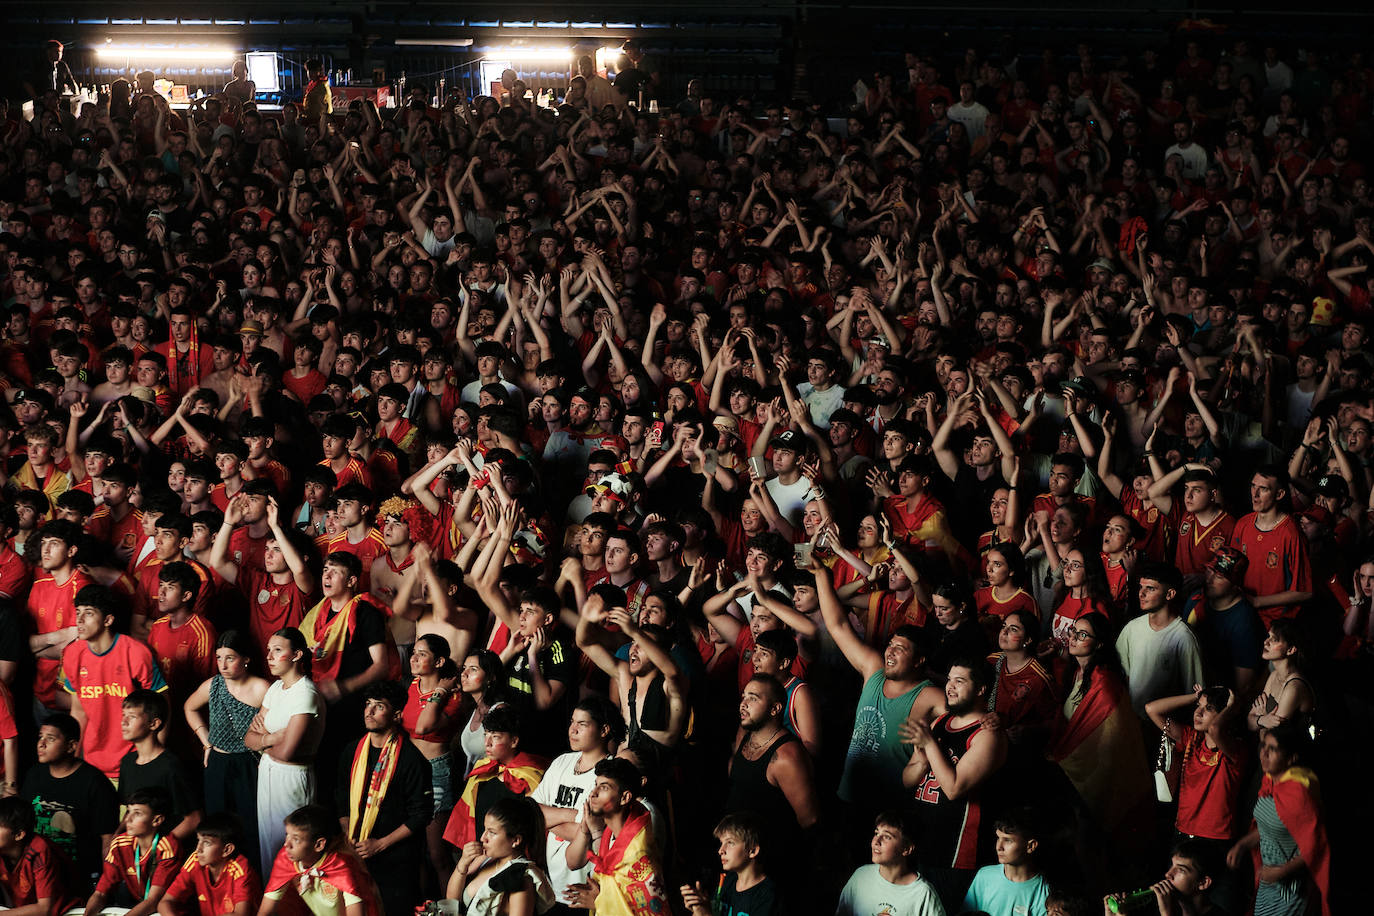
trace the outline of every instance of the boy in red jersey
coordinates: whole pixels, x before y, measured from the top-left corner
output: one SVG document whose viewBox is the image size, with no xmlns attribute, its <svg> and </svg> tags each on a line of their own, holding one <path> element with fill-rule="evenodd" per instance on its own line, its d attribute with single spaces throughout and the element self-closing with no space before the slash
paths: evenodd
<svg viewBox="0 0 1374 916">
<path fill-rule="evenodd" d="M 194 853 L 188 857 L 158 907 L 159 916 L 183 916 L 193 902 L 197 916 L 253 916 L 262 899 L 261 881 L 249 862 L 238 850 L 238 835 L 231 815 L 222 813 L 206 817 L 196 829 L 197 843 Z"/>
<path fill-rule="evenodd" d="M 49 840 L 36 834 L 36 815 L 29 802 L 18 797 L 0 798 L 0 884 L 7 892 L 10 916 L 57 916 L 79 903 L 69 890 L 73 883 L 70 862 Z"/>
<path fill-rule="evenodd" d="M 36 700 L 49 710 L 66 709 L 69 705 L 64 696 L 59 698 L 56 686 L 63 652 L 77 637 L 74 597 L 93 580 L 77 569 L 75 559 L 81 530 L 70 522 L 59 520 L 44 525 L 38 532 L 37 551 L 40 570 L 30 590 L 27 605 L 35 634 L 29 638 L 29 646 L 36 656 L 34 695 Z"/>
<path fill-rule="evenodd" d="M 170 800 L 164 789 L 146 788 L 129 797 L 123 832 L 115 836 L 107 852 L 100 878 L 86 905 L 85 916 L 98 916 L 107 905 L 128 906 L 125 916 L 149 916 L 155 911 L 177 874 L 180 860 L 175 840 L 163 832 Z"/>
<path fill-rule="evenodd" d="M 1194 463 L 1185 464 L 1164 475 L 1156 457 L 1150 455 L 1153 481 L 1148 490 L 1150 500 L 1176 524 L 1175 564 L 1185 577 L 1185 585 L 1194 585 L 1200 581 L 1216 550 L 1231 543 L 1236 521 L 1222 506 L 1216 476 L 1207 465 Z M 1172 489 L 1181 479 L 1183 487 L 1181 507 L 1172 494 Z"/>
<path fill-rule="evenodd" d="M 1243 586 L 1244 591 L 1266 626 L 1279 617 L 1290 618 L 1296 615 L 1301 605 L 1312 598 L 1312 574 L 1305 540 L 1294 519 L 1281 508 L 1289 494 L 1289 475 L 1285 469 L 1276 465 L 1264 465 L 1255 472 L 1250 485 L 1252 512 L 1237 520 L 1231 544 L 1246 555 L 1249 562 Z"/>
<path fill-rule="evenodd" d="M 123 612 L 118 598 L 110 589 L 99 585 L 87 585 L 77 595 L 75 601 L 77 639 L 63 652 L 60 679 L 63 688 L 71 697 L 71 713 L 82 728 L 82 756 L 112 779 L 118 778 L 120 760 L 129 748 L 129 742 L 121 737 L 122 699 L 135 689 L 146 688 L 160 693 L 168 688 L 147 644 L 116 631 L 115 627 Z"/>
<path fill-rule="evenodd" d="M 335 492 L 339 522 L 342 531 L 332 537 L 322 551 L 326 556 L 335 552 L 344 552 L 358 556 L 363 572 L 358 586 L 359 593 L 370 593 L 370 572 L 373 561 L 388 551 L 381 532 L 372 522 L 371 511 L 374 504 L 374 496 L 370 489 L 360 484 L 350 483 L 339 487 Z"/>
<path fill-rule="evenodd" d="M 194 609 L 198 593 L 204 584 L 189 563 L 174 561 L 160 566 L 156 599 L 159 616 L 151 625 L 148 641 L 177 703 L 182 702 L 205 679 L 215 673 L 214 648 L 218 637 L 214 627 Z"/>
<path fill-rule="evenodd" d="M 215 538 L 209 559 L 213 570 L 228 583 L 235 584 L 250 602 L 250 629 L 265 655 L 270 636 L 281 628 L 298 626 L 306 611 L 305 605 L 316 584 L 315 578 L 306 563 L 301 548 L 305 535 L 295 531 L 288 532 L 281 527 L 278 503 L 274 499 L 267 501 L 266 516 L 269 531 L 263 555 L 265 571 L 241 564 L 231 557 L 231 547 L 237 503 L 231 505 Z"/>
<path fill-rule="evenodd" d="M 109 514 L 104 514 L 98 509 L 88 525 L 91 534 L 112 545 L 121 562 L 130 563 L 134 558 L 136 549 L 143 539 L 142 515 L 129 500 L 130 491 L 138 484 L 138 472 L 128 463 L 119 463 L 105 469 L 102 508 Z"/>
</svg>

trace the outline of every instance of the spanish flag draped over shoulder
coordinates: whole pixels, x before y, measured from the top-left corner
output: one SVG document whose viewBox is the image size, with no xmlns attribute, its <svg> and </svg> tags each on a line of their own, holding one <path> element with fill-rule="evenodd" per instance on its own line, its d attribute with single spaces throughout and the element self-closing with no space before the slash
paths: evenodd
<svg viewBox="0 0 1374 916">
<path fill-rule="evenodd" d="M 1330 861 L 1328 840 L 1321 809 L 1319 783 L 1314 772 L 1304 767 L 1291 767 L 1276 778 L 1265 773 L 1257 797 L 1272 797 L 1278 814 L 1297 844 L 1319 898 L 1323 916 L 1331 916 L 1330 899 Z M 1257 872 L 1259 864 L 1259 854 L 1257 846 L 1253 852 Z"/>
<path fill-rule="evenodd" d="M 481 833 L 476 824 L 476 802 L 478 790 L 481 784 L 493 779 L 498 779 L 513 793 L 526 796 L 532 793 L 541 781 L 545 768 L 541 759 L 525 752 L 520 752 L 507 764 L 500 764 L 489 758 L 483 758 L 474 765 L 460 798 L 455 805 L 444 831 L 443 838 L 460 849 L 467 843 L 477 839 Z"/>
<path fill-rule="evenodd" d="M 588 856 L 594 865 L 593 877 L 600 887 L 593 909 L 597 916 L 660 916 L 669 912 L 653 845 L 650 814 L 643 804 L 635 801 L 628 811 L 624 825 L 613 841 L 608 831 L 602 835 L 598 848 Z"/>
<path fill-rule="evenodd" d="M 290 887 L 290 892 L 281 900 L 284 904 L 290 901 L 287 912 L 309 914 L 300 895 L 311 888 L 318 889 L 318 883 L 322 882 L 341 892 L 362 898 L 365 916 L 385 916 L 379 894 L 366 866 L 343 838 L 334 842 L 320 860 L 310 867 L 304 867 L 291 860 L 284 849 L 278 852 L 265 888 L 268 893 Z"/>
<path fill-rule="evenodd" d="M 1050 758 L 1059 764 L 1103 828 L 1114 835 L 1133 825 L 1144 830 L 1150 813 L 1151 785 L 1139 721 L 1132 708 L 1124 683 L 1112 672 L 1096 670 L 1085 695 L 1069 720 L 1062 723 L 1048 750 Z"/>
</svg>

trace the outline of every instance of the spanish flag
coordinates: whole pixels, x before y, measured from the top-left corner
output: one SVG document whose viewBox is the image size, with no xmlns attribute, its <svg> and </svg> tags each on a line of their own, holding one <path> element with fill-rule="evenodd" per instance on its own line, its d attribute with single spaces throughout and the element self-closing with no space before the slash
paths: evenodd
<svg viewBox="0 0 1374 916">
<path fill-rule="evenodd" d="M 592 876 L 600 890 L 591 910 L 599 916 L 659 916 L 670 912 L 654 847 L 649 811 L 640 803 L 635 801 L 630 808 L 621 831 L 613 839 L 608 831 L 603 834 L 597 849 L 589 855 L 594 867 Z"/>
<path fill-rule="evenodd" d="M 1264 774 L 1258 794 L 1259 798 L 1272 797 L 1279 817 L 1297 844 L 1299 853 L 1306 864 L 1323 916 L 1331 915 L 1329 844 L 1321 809 L 1319 784 L 1315 772 L 1302 767 L 1291 767 L 1276 777 Z M 1260 865 L 1258 845 L 1253 851 L 1256 873 Z"/>
<path fill-rule="evenodd" d="M 1151 809 L 1151 783 L 1139 721 L 1133 710 L 1125 684 L 1113 673 L 1099 669 L 1092 674 L 1092 682 L 1069 720 L 1062 723 L 1048 750 L 1050 758 L 1058 763 L 1102 828 L 1120 840 L 1124 834 L 1146 829 Z"/>
<path fill-rule="evenodd" d="M 477 794 L 481 784 L 494 779 L 500 780 L 510 792 L 519 795 L 530 795 L 541 781 L 545 769 L 542 759 L 520 751 L 508 764 L 501 764 L 489 758 L 483 758 L 474 765 L 462 794 L 451 813 L 443 835 L 444 839 L 460 849 L 467 843 L 477 839 L 482 833 L 477 824 Z"/>
<path fill-rule="evenodd" d="M 286 913 L 309 915 L 307 900 L 310 896 L 331 900 L 339 893 L 346 893 L 362 899 L 364 916 L 384 916 L 384 910 L 375 884 L 366 866 L 353 850 L 348 840 L 341 837 L 333 843 L 321 858 L 310 867 L 304 867 L 291 860 L 284 849 L 279 852 L 273 864 L 266 886 L 266 892 L 289 891 L 282 899 Z"/>
</svg>

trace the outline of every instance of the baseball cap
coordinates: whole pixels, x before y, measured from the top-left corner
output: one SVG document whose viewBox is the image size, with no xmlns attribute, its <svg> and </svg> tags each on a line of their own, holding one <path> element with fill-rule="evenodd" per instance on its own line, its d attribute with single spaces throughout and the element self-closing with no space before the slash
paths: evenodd
<svg viewBox="0 0 1374 916">
<path fill-rule="evenodd" d="M 1317 480 L 1316 491 L 1321 495 L 1343 500 L 1348 499 L 1350 495 L 1348 483 L 1344 478 L 1334 475 L 1325 475 Z"/>
<path fill-rule="evenodd" d="M 1215 549 L 1211 562 L 1207 564 L 1207 568 L 1235 583 L 1239 583 L 1244 577 L 1248 568 L 1248 557 L 1238 549 L 1230 546 L 1224 546 Z"/>
<path fill-rule="evenodd" d="M 1333 520 L 1332 514 L 1324 507 L 1316 504 L 1311 504 L 1299 513 L 1299 517 L 1305 517 L 1320 525 L 1330 525 Z"/>
<path fill-rule="evenodd" d="M 1090 263 L 1088 270 L 1102 270 L 1111 273 L 1116 271 L 1115 265 L 1109 260 L 1105 258 L 1099 258 Z"/>
<path fill-rule="evenodd" d="M 795 451 L 800 451 L 802 444 L 802 437 L 794 431 L 787 430 L 772 439 L 769 444 L 772 449 L 785 449 Z"/>
<path fill-rule="evenodd" d="M 1076 376 L 1061 384 L 1061 390 L 1072 392 L 1077 395 L 1089 398 L 1095 397 L 1097 393 L 1096 388 L 1090 380 L 1083 376 Z"/>
<path fill-rule="evenodd" d="M 46 410 L 51 410 L 54 405 L 53 398 L 46 390 L 36 387 L 29 387 L 19 391 L 14 399 L 15 403 L 27 401 L 39 404 Z"/>
</svg>

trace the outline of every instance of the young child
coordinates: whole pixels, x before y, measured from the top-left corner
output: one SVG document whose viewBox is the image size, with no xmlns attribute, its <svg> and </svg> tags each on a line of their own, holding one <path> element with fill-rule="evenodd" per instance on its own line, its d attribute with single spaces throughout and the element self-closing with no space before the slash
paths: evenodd
<svg viewBox="0 0 1374 916">
<path fill-rule="evenodd" d="M 1180 913 L 1184 916 L 1220 916 L 1222 912 L 1207 899 L 1215 878 L 1224 865 L 1206 842 L 1195 839 L 1184 839 L 1175 845 L 1171 855 L 1171 866 L 1162 879 L 1146 889 L 1131 894 L 1117 893 L 1104 898 L 1104 912 L 1111 914 L 1108 901 L 1114 899 L 1120 904 L 1135 896 L 1151 893 L 1160 912 Z"/>
<path fill-rule="evenodd" d="M 715 914 L 748 914 L 752 916 L 768 916 L 780 912 L 776 882 L 765 874 L 762 866 L 760 840 L 761 830 L 757 819 L 748 814 L 731 814 L 722 819 L 713 834 L 720 841 L 719 854 L 723 873 L 713 894 L 708 895 L 700 883 L 682 886 L 681 893 L 693 916 L 711 916 Z"/>
<path fill-rule="evenodd" d="M 149 787 L 129 795 L 123 831 L 114 837 L 107 853 L 100 878 L 86 905 L 85 916 L 98 916 L 106 905 L 129 906 L 126 916 L 147 916 L 155 912 L 165 892 L 176 876 L 180 861 L 175 840 L 163 832 L 171 802 L 166 790 Z"/>
<path fill-rule="evenodd" d="M 961 907 L 967 911 L 981 911 L 991 916 L 1044 916 L 1047 912 L 1048 887 L 1035 861 L 1039 840 L 1029 811 L 1021 809 L 1009 812 L 995 823 L 997 864 L 984 867 L 978 870 Z"/>
<path fill-rule="evenodd" d="M 272 916 L 286 897 L 294 898 L 305 905 L 313 916 L 382 916 L 383 912 L 379 896 L 366 867 L 346 838 L 339 820 L 323 806 L 307 805 L 296 810 L 284 819 L 285 841 L 273 865 L 258 916 Z"/>
<path fill-rule="evenodd" d="M 6 916 L 58 916 L 80 902 L 69 892 L 73 885 L 70 861 L 48 840 L 35 834 L 36 817 L 32 806 L 21 798 L 12 796 L 0 800 L 0 884 L 6 891 L 10 906 Z"/>
<path fill-rule="evenodd" d="M 207 816 L 196 828 L 197 844 L 194 854 L 188 857 L 158 907 L 159 916 L 186 916 L 189 902 L 194 901 L 198 916 L 253 916 L 262 900 L 261 881 L 246 857 L 240 853 L 238 833 L 233 816 L 225 813 Z"/>
</svg>

